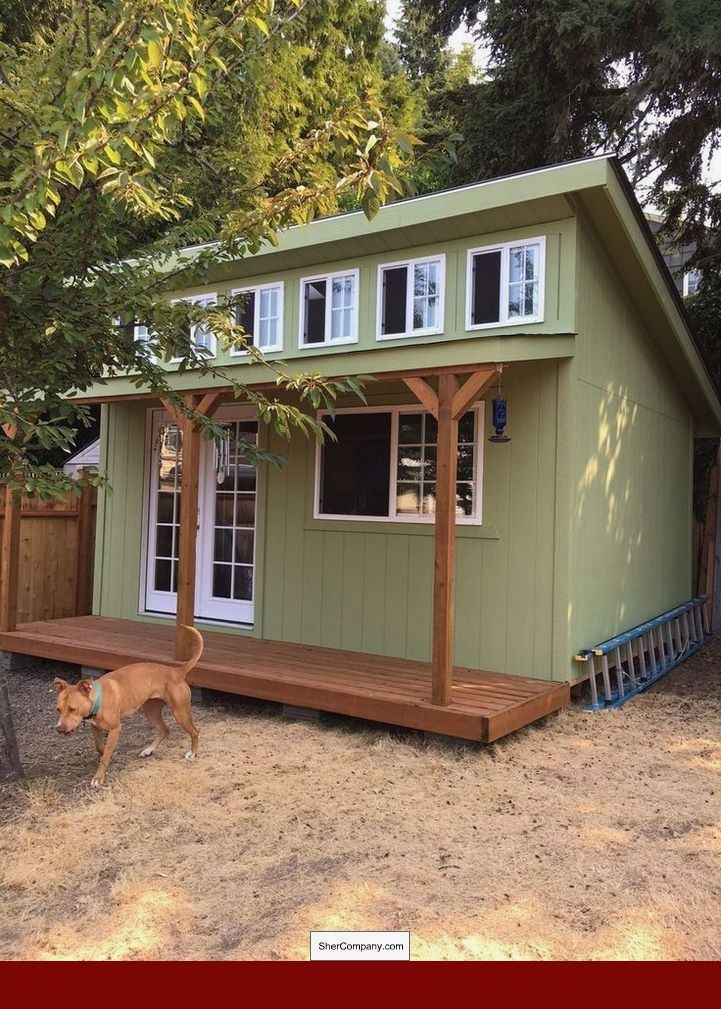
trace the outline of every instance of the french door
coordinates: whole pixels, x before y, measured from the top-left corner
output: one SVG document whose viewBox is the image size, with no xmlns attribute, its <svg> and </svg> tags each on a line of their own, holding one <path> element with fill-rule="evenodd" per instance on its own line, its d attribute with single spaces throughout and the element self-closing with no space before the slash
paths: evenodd
<svg viewBox="0 0 721 1009">
<path fill-rule="evenodd" d="M 244 451 L 244 445 L 257 441 L 257 422 L 241 409 L 229 405 L 215 416 L 225 432 L 219 447 L 204 440 L 201 451 L 197 550 L 195 611 L 196 617 L 242 624 L 253 624 L 254 614 L 256 497 L 257 492 L 256 471 Z M 152 418 L 145 570 L 145 609 L 151 612 L 175 613 L 178 570 L 178 545 L 182 468 L 182 441 L 177 428 L 160 410 Z"/>
</svg>

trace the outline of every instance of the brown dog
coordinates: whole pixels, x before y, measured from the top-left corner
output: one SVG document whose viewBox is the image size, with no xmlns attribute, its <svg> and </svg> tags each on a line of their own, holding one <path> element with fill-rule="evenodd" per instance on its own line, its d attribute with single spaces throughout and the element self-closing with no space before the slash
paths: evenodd
<svg viewBox="0 0 721 1009">
<path fill-rule="evenodd" d="M 106 771 L 119 737 L 122 720 L 142 707 L 147 718 L 156 731 L 154 739 L 139 754 L 148 757 L 170 732 L 162 716 L 163 706 L 168 705 L 175 721 L 190 735 L 191 748 L 185 755 L 186 759 L 193 759 L 197 753 L 198 731 L 191 718 L 191 693 L 184 677 L 198 662 L 203 650 L 203 640 L 197 629 L 185 627 L 195 640 L 194 653 L 186 663 L 176 666 L 147 662 L 130 664 L 105 674 L 96 680 L 84 679 L 73 685 L 58 677 L 52 682 L 58 695 L 57 706 L 59 717 L 56 727 L 59 733 L 72 735 L 84 720 L 89 721 L 101 760 L 90 787 L 99 787 L 103 783 Z"/>
</svg>

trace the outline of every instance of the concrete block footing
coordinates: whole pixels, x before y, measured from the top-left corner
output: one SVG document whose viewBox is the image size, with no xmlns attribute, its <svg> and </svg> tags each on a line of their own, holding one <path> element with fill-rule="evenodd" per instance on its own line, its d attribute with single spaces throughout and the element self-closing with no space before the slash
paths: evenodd
<svg viewBox="0 0 721 1009">
<path fill-rule="evenodd" d="M 282 716 L 287 719 L 312 723 L 318 723 L 321 719 L 321 712 L 316 709 L 307 708 L 284 704 L 282 707 Z"/>
</svg>

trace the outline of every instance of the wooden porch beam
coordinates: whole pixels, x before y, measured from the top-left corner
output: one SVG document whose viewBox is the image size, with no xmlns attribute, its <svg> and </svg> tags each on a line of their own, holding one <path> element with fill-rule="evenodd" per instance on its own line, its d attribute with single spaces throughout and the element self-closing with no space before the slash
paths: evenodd
<svg viewBox="0 0 721 1009">
<path fill-rule="evenodd" d="M 403 381 L 410 391 L 429 412 L 438 420 L 438 395 L 429 383 L 423 378 L 416 376 L 408 376 L 403 378 Z"/>
<path fill-rule="evenodd" d="M 453 660 L 455 568 L 455 527 L 458 427 L 458 418 L 454 414 L 454 402 L 460 386 L 454 374 L 442 374 L 439 379 L 438 406 L 438 426 L 434 555 L 432 674 L 432 703 L 446 706 L 451 703 Z"/>
<path fill-rule="evenodd" d="M 498 378 L 501 372 L 500 365 L 485 366 L 472 373 L 462 386 L 458 389 L 454 397 L 452 411 L 454 420 L 458 420 L 473 404 Z"/>
</svg>

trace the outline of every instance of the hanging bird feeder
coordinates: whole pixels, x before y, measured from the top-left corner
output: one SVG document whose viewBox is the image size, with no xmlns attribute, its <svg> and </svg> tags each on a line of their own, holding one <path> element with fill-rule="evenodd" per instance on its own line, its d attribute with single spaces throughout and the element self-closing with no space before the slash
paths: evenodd
<svg viewBox="0 0 721 1009">
<path fill-rule="evenodd" d="M 492 401 L 492 421 L 495 433 L 488 438 L 489 442 L 496 443 L 508 443 L 512 439 L 504 433 L 507 422 L 507 400 L 501 396 L 501 375 L 499 372 L 498 389 L 498 394 Z"/>
</svg>

